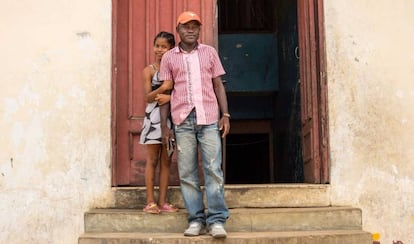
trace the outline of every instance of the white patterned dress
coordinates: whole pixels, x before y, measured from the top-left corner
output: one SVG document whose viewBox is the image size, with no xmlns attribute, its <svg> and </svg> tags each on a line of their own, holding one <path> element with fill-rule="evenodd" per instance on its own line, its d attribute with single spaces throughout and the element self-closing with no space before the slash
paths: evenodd
<svg viewBox="0 0 414 244">
<path fill-rule="evenodd" d="M 140 144 L 162 144 L 161 133 L 160 112 L 158 103 L 155 101 L 151 103 L 147 103 L 145 111 L 145 116 L 141 134 L 140 139 Z M 163 83 L 159 79 L 158 72 L 152 64 L 151 66 L 155 72 L 151 81 L 152 85 L 152 90 L 156 89 Z M 168 118 L 167 124 L 170 129 L 172 124 Z"/>
</svg>

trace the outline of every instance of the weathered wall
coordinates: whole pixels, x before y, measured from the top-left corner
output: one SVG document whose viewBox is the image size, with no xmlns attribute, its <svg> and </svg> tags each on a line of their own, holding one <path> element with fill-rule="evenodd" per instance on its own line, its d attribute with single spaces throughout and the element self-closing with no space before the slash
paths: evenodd
<svg viewBox="0 0 414 244">
<path fill-rule="evenodd" d="M 110 189 L 110 94 L 111 32 L 111 0 L 42 0 L 38 1 L 22 0 L 17 1 L 7 0 L 0 3 L 0 143 L 0 243 L 77 243 L 77 238 L 83 230 L 83 213 L 91 206 L 104 206 L 112 201 Z"/>
<path fill-rule="evenodd" d="M 381 243 L 390 243 L 394 240 L 402 240 L 405 244 L 414 242 L 414 146 L 414 53 L 411 49 L 414 42 L 414 29 L 412 25 L 414 18 L 414 1 L 408 0 L 391 1 L 387 0 L 325 0 L 325 17 L 328 71 L 328 89 L 330 132 L 332 195 L 332 203 L 342 205 L 354 205 L 362 208 L 364 230 L 381 233 Z"/>
<path fill-rule="evenodd" d="M 110 129 L 111 0 L 65 0 L 15 1 L 7 0 L 0 3 L 0 175 L 0 243 L 75 243 L 83 228 L 83 214 L 91 207 L 104 207 L 112 204 L 113 199 L 111 190 Z M 395 239 L 406 243 L 414 243 L 412 232 L 414 228 L 414 146 L 414 108 L 414 55 L 410 47 L 414 40 L 413 16 L 414 0 L 326 0 L 325 5 L 328 76 L 332 205 L 351 205 L 362 208 L 364 230 L 382 233 L 381 243 L 391 243 Z"/>
</svg>

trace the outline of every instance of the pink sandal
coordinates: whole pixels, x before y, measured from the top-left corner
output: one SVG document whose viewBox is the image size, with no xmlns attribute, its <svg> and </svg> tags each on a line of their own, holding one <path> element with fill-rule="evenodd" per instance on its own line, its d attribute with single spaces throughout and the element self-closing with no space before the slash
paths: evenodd
<svg viewBox="0 0 414 244">
<path fill-rule="evenodd" d="M 179 209 L 173 206 L 173 205 L 169 203 L 166 203 L 158 209 L 162 212 L 169 212 L 169 213 L 173 212 L 177 212 L 178 210 Z"/>
<path fill-rule="evenodd" d="M 150 202 L 152 203 L 148 203 L 144 208 L 143 211 L 147 213 L 154 214 L 159 214 L 160 212 L 160 210 L 157 205 L 153 202 Z"/>
</svg>

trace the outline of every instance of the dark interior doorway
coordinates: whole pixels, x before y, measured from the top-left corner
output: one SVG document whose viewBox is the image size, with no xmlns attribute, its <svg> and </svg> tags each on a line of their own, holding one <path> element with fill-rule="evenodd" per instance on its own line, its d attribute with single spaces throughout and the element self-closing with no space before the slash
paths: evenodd
<svg viewBox="0 0 414 244">
<path fill-rule="evenodd" d="M 219 53 L 227 74 L 222 78 L 225 80 L 230 112 L 232 116 L 231 125 L 231 131 L 226 141 L 226 183 L 235 184 L 282 183 L 304 182 L 301 139 L 300 104 L 298 45 L 297 2 L 290 0 L 219 0 Z"/>
<path fill-rule="evenodd" d="M 269 166 L 269 140 L 267 134 L 239 134 L 235 135 L 233 134 L 227 138 L 227 162 L 238 162 L 236 163 L 228 163 L 226 169 L 226 183 L 230 184 L 249 183 L 253 184 L 268 183 L 270 179 L 268 171 L 264 170 Z"/>
</svg>

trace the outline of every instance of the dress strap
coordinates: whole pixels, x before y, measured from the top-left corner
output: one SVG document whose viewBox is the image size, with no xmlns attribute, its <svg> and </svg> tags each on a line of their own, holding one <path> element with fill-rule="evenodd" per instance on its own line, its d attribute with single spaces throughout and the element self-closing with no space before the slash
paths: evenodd
<svg viewBox="0 0 414 244">
<path fill-rule="evenodd" d="M 158 71 L 158 70 L 154 64 L 150 64 L 151 68 L 152 67 L 155 72 Z"/>
</svg>

